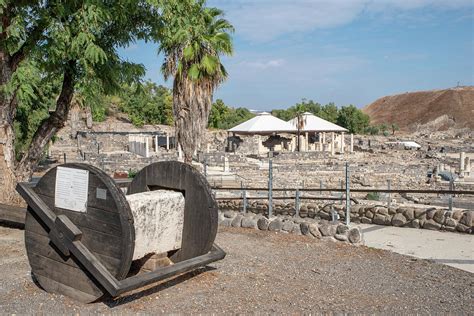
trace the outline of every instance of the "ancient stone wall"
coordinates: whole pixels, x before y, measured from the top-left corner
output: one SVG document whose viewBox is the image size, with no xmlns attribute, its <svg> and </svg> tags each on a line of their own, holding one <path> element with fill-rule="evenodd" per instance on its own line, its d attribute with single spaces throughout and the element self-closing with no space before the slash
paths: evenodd
<svg viewBox="0 0 474 316">
<path fill-rule="evenodd" d="M 444 209 L 429 207 L 391 207 L 372 205 L 355 204 L 351 206 L 350 215 L 351 222 L 369 224 L 437 230 L 474 234 L 474 210 L 455 210 L 451 212 Z M 306 218 L 332 220 L 332 210 L 336 213 L 342 221 L 345 219 L 345 206 L 340 204 L 314 203 L 302 203 L 300 210 L 300 218 Z M 296 216 L 294 202 L 286 203 L 277 200 L 273 205 L 273 214 L 287 216 Z M 268 202 L 264 200 L 259 200 L 255 201 L 249 201 L 247 208 L 248 212 L 256 214 L 268 215 Z M 219 200 L 219 209 L 226 210 L 239 211 L 243 210 L 243 202 L 232 200 Z"/>
<path fill-rule="evenodd" d="M 298 235 L 304 235 L 310 238 L 327 239 L 355 244 L 363 244 L 363 238 L 361 230 L 355 226 L 351 228 L 339 222 L 331 222 L 324 220 L 319 220 L 311 218 L 294 218 L 287 216 L 278 216 L 268 219 L 260 214 L 249 213 L 243 214 L 237 211 L 228 210 L 219 212 L 218 222 L 220 226 L 229 227 L 238 227 L 285 233 L 290 233 Z"/>
</svg>

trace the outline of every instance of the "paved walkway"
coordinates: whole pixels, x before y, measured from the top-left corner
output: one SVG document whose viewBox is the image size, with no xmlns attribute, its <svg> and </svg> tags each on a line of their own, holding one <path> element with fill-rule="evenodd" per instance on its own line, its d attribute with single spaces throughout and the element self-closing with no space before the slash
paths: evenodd
<svg viewBox="0 0 474 316">
<path fill-rule="evenodd" d="M 370 247 L 388 250 L 398 253 L 412 256 L 424 259 L 428 259 L 473 273 L 474 273 L 474 235 L 461 234 L 455 233 L 434 231 L 421 229 L 404 228 L 400 228 L 389 226 L 384 226 L 364 224 L 359 224 L 364 234 L 365 244 Z"/>
</svg>

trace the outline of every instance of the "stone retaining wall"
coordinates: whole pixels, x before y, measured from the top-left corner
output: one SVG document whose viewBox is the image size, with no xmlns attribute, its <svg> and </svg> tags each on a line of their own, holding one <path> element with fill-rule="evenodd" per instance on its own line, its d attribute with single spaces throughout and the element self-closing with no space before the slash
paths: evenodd
<svg viewBox="0 0 474 316">
<path fill-rule="evenodd" d="M 318 220 L 310 218 L 294 218 L 290 216 L 278 216 L 268 219 L 261 214 L 247 213 L 243 214 L 242 212 L 226 210 L 228 211 L 220 211 L 218 219 L 220 225 L 226 227 L 239 227 L 294 234 L 307 236 L 311 238 L 322 238 L 354 244 L 363 244 L 363 238 L 361 230 L 357 227 L 350 228 L 342 223 L 334 223 L 324 220 Z"/>
<path fill-rule="evenodd" d="M 462 233 L 474 234 L 474 211 L 468 210 L 455 210 L 451 212 L 444 209 L 429 207 L 406 207 L 404 206 L 388 208 L 384 206 L 356 204 L 351 206 L 351 222 L 392 226 L 428 229 L 433 230 L 456 231 Z M 306 203 L 302 203 L 300 210 L 300 217 L 305 218 L 331 220 L 332 216 L 331 211 L 335 211 L 339 216 L 341 220 L 345 218 L 345 206 L 340 204 Z M 273 215 L 295 216 L 296 213 L 293 202 L 287 203 L 276 201 L 273 206 Z M 264 215 L 268 214 L 268 201 L 257 200 L 248 202 L 247 211 L 254 214 L 260 214 Z M 242 205 L 242 201 L 228 200 L 219 200 L 219 209 L 224 210 L 240 211 L 243 209 Z"/>
</svg>

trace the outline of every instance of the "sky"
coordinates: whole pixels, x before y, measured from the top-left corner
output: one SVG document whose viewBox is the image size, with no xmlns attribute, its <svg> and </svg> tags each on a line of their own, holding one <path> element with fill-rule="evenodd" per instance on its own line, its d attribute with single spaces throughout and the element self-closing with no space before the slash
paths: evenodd
<svg viewBox="0 0 474 316">
<path fill-rule="evenodd" d="M 304 99 L 326 104 L 333 101 L 338 107 L 351 104 L 362 107 L 383 96 L 413 91 L 448 88 L 459 85 L 474 85 L 474 0 L 208 0 L 207 5 L 220 8 L 226 13 L 225 17 L 235 26 L 234 41 L 234 55 L 221 59 L 229 73 L 229 79 L 215 92 L 214 99 L 222 98 L 227 105 L 259 110 L 284 109 Z M 146 79 L 171 87 L 171 81 L 165 82 L 160 71 L 163 56 L 159 56 L 157 44 L 137 42 L 119 51 L 123 59 L 143 64 L 147 68 Z"/>
</svg>

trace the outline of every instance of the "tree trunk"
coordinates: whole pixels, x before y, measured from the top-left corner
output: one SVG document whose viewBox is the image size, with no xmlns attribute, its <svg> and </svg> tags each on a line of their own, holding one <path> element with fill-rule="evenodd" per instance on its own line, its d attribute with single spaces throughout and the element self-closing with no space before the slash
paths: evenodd
<svg viewBox="0 0 474 316">
<path fill-rule="evenodd" d="M 173 112 L 175 119 L 175 123 L 177 139 L 183 151 L 185 164 L 191 164 L 194 151 L 198 148 L 208 123 L 208 119 L 212 103 L 212 97 L 213 87 L 210 82 L 206 80 L 198 81 L 192 81 L 185 74 L 180 78 L 179 76 L 175 77 L 173 89 Z"/>
<path fill-rule="evenodd" d="M 14 170 L 15 168 L 15 156 L 14 143 L 15 137 L 13 125 L 16 112 L 16 108 L 15 97 L 11 95 L 7 95 L 4 91 L 0 91 L 0 174 L 0 203 L 18 203 L 19 198 L 15 191 L 16 182 Z M 9 55 L 0 49 L 0 86 L 2 86 L 9 82 L 13 72 L 12 65 L 12 61 Z"/>
<path fill-rule="evenodd" d="M 75 61 L 70 61 L 65 69 L 61 92 L 56 102 L 56 108 L 54 112 L 50 114 L 47 119 L 43 120 L 33 137 L 28 151 L 18 164 L 16 170 L 17 179 L 24 181 L 29 180 L 43 155 L 44 150 L 51 139 L 61 128 L 63 128 L 67 119 L 71 102 L 74 92 Z"/>
</svg>

